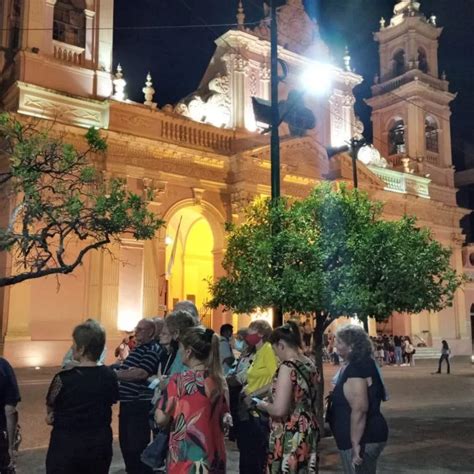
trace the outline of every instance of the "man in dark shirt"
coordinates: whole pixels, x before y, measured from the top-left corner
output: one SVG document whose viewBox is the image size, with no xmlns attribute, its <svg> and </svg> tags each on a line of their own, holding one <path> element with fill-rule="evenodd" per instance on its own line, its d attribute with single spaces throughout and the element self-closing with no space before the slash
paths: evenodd
<svg viewBox="0 0 474 474">
<path fill-rule="evenodd" d="M 0 358 L 0 474 L 14 473 L 12 454 L 18 417 L 16 409 L 16 405 L 21 399 L 15 374 L 11 366 L 6 359 Z"/>
<path fill-rule="evenodd" d="M 153 396 L 153 390 L 149 389 L 147 379 L 158 372 L 161 349 L 158 343 L 154 340 L 155 326 L 152 320 L 143 319 L 138 324 L 135 331 L 136 335 L 137 347 L 130 354 L 116 373 L 119 380 L 120 402 L 119 427 L 119 441 L 128 474 L 145 474 L 152 473 L 152 470 L 142 463 L 140 459 L 141 454 L 150 441 L 151 433 L 149 422 L 149 413 L 151 409 L 151 400 Z"/>
</svg>

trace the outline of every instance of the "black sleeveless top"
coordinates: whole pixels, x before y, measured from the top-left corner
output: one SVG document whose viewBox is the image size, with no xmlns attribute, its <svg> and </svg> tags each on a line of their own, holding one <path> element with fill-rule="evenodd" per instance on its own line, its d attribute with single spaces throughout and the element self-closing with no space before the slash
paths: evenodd
<svg viewBox="0 0 474 474">
<path fill-rule="evenodd" d="M 385 399 L 385 389 L 374 360 L 370 357 L 361 361 L 355 362 L 351 362 L 339 376 L 333 392 L 331 415 L 329 421 L 338 449 L 342 450 L 351 449 L 352 447 L 350 435 L 350 424 L 351 408 L 344 395 L 343 387 L 348 378 L 372 378 L 372 384 L 368 389 L 368 395 L 369 405 L 367 415 L 366 426 L 360 444 L 386 442 L 388 438 L 388 426 L 380 410 L 381 401 Z"/>
</svg>

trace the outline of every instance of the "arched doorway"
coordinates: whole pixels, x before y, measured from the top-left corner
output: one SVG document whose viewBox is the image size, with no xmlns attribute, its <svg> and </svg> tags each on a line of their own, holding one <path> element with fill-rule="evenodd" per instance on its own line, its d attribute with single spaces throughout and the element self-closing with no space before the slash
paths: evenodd
<svg viewBox="0 0 474 474">
<path fill-rule="evenodd" d="M 215 270 L 214 253 L 216 240 L 211 226 L 208 220 L 200 211 L 198 207 L 192 206 L 177 210 L 167 222 L 166 236 L 165 240 L 166 248 L 166 268 L 167 286 L 166 305 L 170 311 L 176 302 L 182 300 L 191 300 L 196 304 L 203 324 L 211 328 L 212 322 L 211 311 L 206 308 L 206 304 L 209 299 L 209 281 L 213 281 Z"/>
</svg>

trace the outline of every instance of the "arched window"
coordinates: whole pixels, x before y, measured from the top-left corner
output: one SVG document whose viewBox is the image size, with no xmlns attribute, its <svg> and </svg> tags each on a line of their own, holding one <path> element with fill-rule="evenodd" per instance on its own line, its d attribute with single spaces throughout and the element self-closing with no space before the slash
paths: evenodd
<svg viewBox="0 0 474 474">
<path fill-rule="evenodd" d="M 58 0 L 54 8 L 53 39 L 61 42 L 80 47 L 85 47 L 85 5 L 84 0 Z"/>
<path fill-rule="evenodd" d="M 405 127 L 403 119 L 395 119 L 392 124 L 389 130 L 388 136 L 389 140 L 389 155 L 392 155 L 405 153 L 406 149 L 405 140 Z"/>
<path fill-rule="evenodd" d="M 427 57 L 425 50 L 423 48 L 419 48 L 418 51 L 418 69 L 424 73 L 428 73 L 429 69 Z"/>
<path fill-rule="evenodd" d="M 393 73 L 394 77 L 396 77 L 404 74 L 405 72 L 405 53 L 403 50 L 399 50 L 394 54 L 393 59 Z"/>
<path fill-rule="evenodd" d="M 439 152 L 438 128 L 437 123 L 433 117 L 428 116 L 425 120 L 425 138 L 426 150 L 437 153 Z"/>
</svg>

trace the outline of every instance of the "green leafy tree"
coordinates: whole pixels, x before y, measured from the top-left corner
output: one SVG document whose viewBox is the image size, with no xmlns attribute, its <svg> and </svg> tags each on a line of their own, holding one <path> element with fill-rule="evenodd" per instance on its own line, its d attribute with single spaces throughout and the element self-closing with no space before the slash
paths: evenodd
<svg viewBox="0 0 474 474">
<path fill-rule="evenodd" d="M 124 180 L 116 179 L 105 182 L 100 168 L 107 145 L 97 129 L 91 127 L 85 135 L 84 147 L 81 151 L 32 121 L 24 122 L 9 114 L 0 114 L 0 197 L 2 204 L 2 212 L 0 222 L 0 252 L 9 251 L 12 257 L 11 271 L 4 271 L 0 278 L 0 286 L 10 285 L 30 279 L 56 274 L 68 274 L 83 262 L 83 258 L 89 251 L 103 247 L 123 235 L 129 234 L 138 239 L 151 239 L 163 222 L 148 210 L 146 200 L 136 194 L 128 191 Z"/>
<path fill-rule="evenodd" d="M 379 321 L 385 320 L 394 312 L 417 313 L 424 310 L 438 311 L 452 303 L 455 292 L 463 279 L 450 268 L 450 251 L 432 238 L 429 230 L 418 228 L 414 218 L 404 217 L 397 221 L 386 221 L 381 218 L 383 207 L 381 203 L 371 201 L 366 194 L 357 190 L 350 190 L 343 185 L 335 191 L 327 182 L 315 188 L 306 199 L 299 201 L 282 200 L 273 205 L 268 201 L 257 201 L 247 209 L 246 218 L 242 225 L 228 225 L 228 244 L 223 266 L 227 274 L 211 285 L 212 298 L 210 304 L 213 308 L 222 305 L 238 313 L 249 313 L 260 307 L 279 306 L 285 314 L 294 312 L 312 315 L 316 323 L 314 335 L 316 362 L 322 374 L 322 356 L 323 332 L 337 317 L 356 315 L 364 321 L 370 316 Z M 319 391 L 319 415 L 322 420 L 323 384 Z"/>
</svg>

